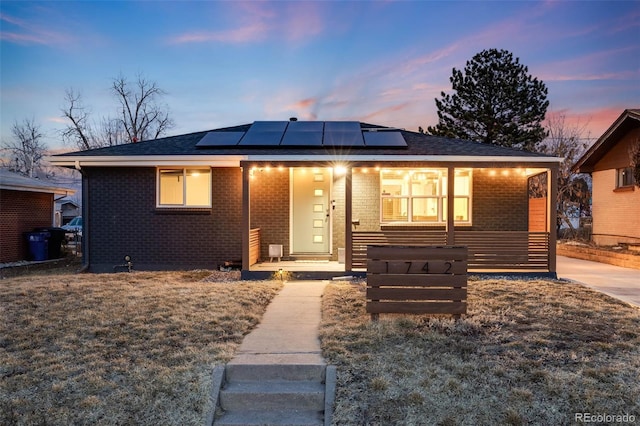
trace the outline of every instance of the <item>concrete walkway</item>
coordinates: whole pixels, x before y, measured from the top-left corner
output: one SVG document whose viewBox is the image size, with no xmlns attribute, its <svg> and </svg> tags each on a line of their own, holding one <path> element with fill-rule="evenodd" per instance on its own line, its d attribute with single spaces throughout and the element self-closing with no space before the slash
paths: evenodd
<svg viewBox="0 0 640 426">
<path fill-rule="evenodd" d="M 640 270 L 620 267 L 603 263 L 595 262 L 561 256 L 557 256 L 557 277 L 576 281 L 586 286 L 616 298 L 630 304 L 640 307 Z"/>
<path fill-rule="evenodd" d="M 294 281 L 285 283 L 284 287 L 274 298 L 268 306 L 260 324 L 244 338 L 237 354 L 228 364 L 326 364 L 321 355 L 320 342 L 318 337 L 321 318 L 321 298 L 328 281 Z"/>
</svg>

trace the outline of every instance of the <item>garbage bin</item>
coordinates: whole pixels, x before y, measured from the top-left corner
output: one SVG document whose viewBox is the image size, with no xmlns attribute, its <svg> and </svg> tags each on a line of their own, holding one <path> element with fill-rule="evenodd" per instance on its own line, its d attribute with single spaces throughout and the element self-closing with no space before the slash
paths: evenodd
<svg viewBox="0 0 640 426">
<path fill-rule="evenodd" d="M 66 232 L 63 228 L 53 227 L 47 228 L 36 228 L 35 231 L 49 233 L 48 241 L 47 258 L 50 259 L 59 259 L 61 256 L 61 244 L 65 237 L 65 232 Z"/>
<path fill-rule="evenodd" d="M 47 260 L 48 250 L 48 244 L 49 232 L 31 232 L 27 234 L 29 249 L 30 260 L 39 261 Z"/>
<path fill-rule="evenodd" d="M 49 241 L 47 244 L 47 248 L 48 254 L 47 259 L 60 259 L 60 248 L 62 245 L 62 240 L 64 240 L 65 230 L 61 228 L 36 228 L 35 231 L 38 232 L 49 232 Z"/>
</svg>

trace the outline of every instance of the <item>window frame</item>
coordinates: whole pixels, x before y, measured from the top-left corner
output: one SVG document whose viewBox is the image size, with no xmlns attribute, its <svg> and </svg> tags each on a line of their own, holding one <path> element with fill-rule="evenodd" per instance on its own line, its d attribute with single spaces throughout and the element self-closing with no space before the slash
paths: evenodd
<svg viewBox="0 0 640 426">
<path fill-rule="evenodd" d="M 185 167 L 177 166 L 170 166 L 166 167 L 156 167 L 156 208 L 161 209 L 208 209 L 212 208 L 212 171 L 211 167 L 205 167 L 201 166 L 195 167 L 183 166 Z M 182 171 L 183 183 L 182 195 L 183 199 L 182 204 L 161 204 L 161 173 L 165 171 Z M 208 173 L 208 204 L 187 204 L 187 172 L 190 171 L 199 171 L 197 170 Z"/>
<path fill-rule="evenodd" d="M 635 183 L 634 180 L 633 169 L 630 165 L 626 167 L 616 169 L 616 184 L 615 189 L 621 189 L 633 187 Z M 624 178 L 625 172 L 629 178 L 630 183 L 624 183 Z"/>
<path fill-rule="evenodd" d="M 398 167 L 380 169 L 379 176 L 380 187 L 379 192 L 379 204 L 380 210 L 379 220 L 381 226 L 441 226 L 446 225 L 447 219 L 444 214 L 447 206 L 446 202 L 448 195 L 444 194 L 447 190 L 448 175 L 446 176 L 447 169 L 439 167 L 420 167 L 416 168 Z M 438 195 L 412 195 L 413 185 L 409 183 L 407 195 L 400 195 L 384 194 L 382 190 L 383 184 L 383 173 L 391 171 L 404 171 L 409 172 L 413 170 L 422 171 L 438 171 L 442 173 L 438 180 Z M 413 217 L 413 202 L 416 200 L 426 200 L 429 199 L 436 199 L 438 204 L 437 207 L 437 221 L 416 221 Z M 407 216 L 405 221 L 384 220 L 384 204 L 385 200 L 406 200 L 407 206 Z M 469 195 L 455 195 L 453 199 L 466 199 L 468 206 L 468 220 L 454 220 L 455 226 L 472 226 L 473 196 L 473 168 L 461 168 L 465 171 L 469 173 Z"/>
</svg>

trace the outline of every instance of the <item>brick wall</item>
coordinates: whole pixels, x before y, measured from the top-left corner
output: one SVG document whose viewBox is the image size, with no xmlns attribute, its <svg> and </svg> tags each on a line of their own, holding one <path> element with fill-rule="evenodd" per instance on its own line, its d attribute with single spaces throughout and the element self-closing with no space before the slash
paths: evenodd
<svg viewBox="0 0 640 426">
<path fill-rule="evenodd" d="M 489 169 L 473 169 L 473 198 L 472 227 L 467 229 L 482 231 L 504 230 L 509 231 L 528 231 L 528 198 L 527 177 L 510 170 L 508 175 L 503 175 L 499 168 L 493 176 Z"/>
<path fill-rule="evenodd" d="M 593 192 L 592 204 L 593 228 L 593 239 L 596 244 L 603 245 L 613 245 L 624 242 L 635 243 L 640 242 L 640 220 L 638 219 L 640 210 L 640 188 L 634 187 L 616 190 L 616 169 L 592 172 Z"/>
<path fill-rule="evenodd" d="M 592 206 L 593 226 L 593 239 L 596 244 L 605 245 L 613 245 L 624 242 L 631 243 L 640 243 L 640 222 L 638 218 L 640 214 L 640 188 L 636 187 L 616 189 L 617 169 L 629 167 L 631 163 L 629 155 L 629 150 L 634 143 L 640 139 L 640 127 L 628 132 L 611 148 L 595 166 L 592 174 L 593 190 Z"/>
<path fill-rule="evenodd" d="M 289 227 L 290 215 L 289 195 L 290 187 L 290 177 L 288 168 L 279 169 L 273 168 L 269 170 L 256 170 L 250 184 L 251 207 L 250 211 L 251 219 L 251 228 L 261 228 L 261 260 L 268 259 L 268 248 L 270 244 L 283 244 L 283 255 L 288 256 L 290 249 Z"/>
<path fill-rule="evenodd" d="M 114 265 L 122 264 L 124 255 L 132 256 L 135 269 L 146 269 L 161 270 L 166 269 L 215 268 L 224 261 L 239 261 L 241 257 L 241 171 L 236 168 L 212 168 L 212 209 L 156 209 L 156 168 L 84 168 L 88 178 L 89 215 L 85 219 L 85 228 L 88 235 L 90 271 L 99 272 L 112 272 Z"/>
<path fill-rule="evenodd" d="M 352 197 L 353 220 L 360 220 L 360 225 L 353 229 L 357 231 L 380 231 L 380 177 L 379 172 L 370 170 L 368 173 L 356 172 L 354 170 L 352 183 L 353 199 Z"/>
<path fill-rule="evenodd" d="M 8 190 L 1 189 L 0 194 L 0 263 L 11 262 L 28 259 L 27 243 L 23 235 L 24 232 L 28 232 L 38 227 L 52 227 L 53 209 L 53 194 Z"/>
</svg>

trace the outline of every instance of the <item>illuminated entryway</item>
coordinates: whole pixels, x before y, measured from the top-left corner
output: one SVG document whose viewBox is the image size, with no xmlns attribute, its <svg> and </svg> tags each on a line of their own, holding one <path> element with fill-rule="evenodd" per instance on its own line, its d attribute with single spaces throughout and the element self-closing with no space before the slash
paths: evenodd
<svg viewBox="0 0 640 426">
<path fill-rule="evenodd" d="M 331 221 L 332 217 L 331 190 L 332 174 L 330 168 L 291 168 L 291 216 L 290 232 L 291 240 L 291 254 L 329 255 L 331 248 Z"/>
</svg>

